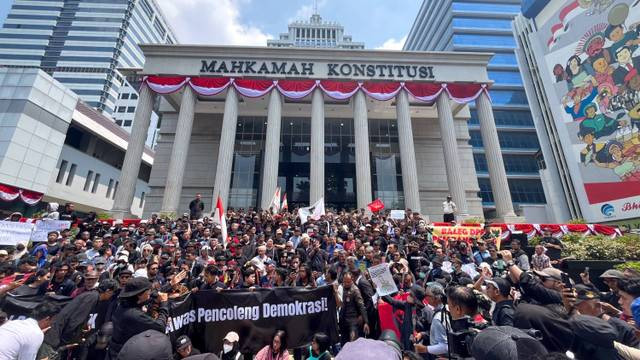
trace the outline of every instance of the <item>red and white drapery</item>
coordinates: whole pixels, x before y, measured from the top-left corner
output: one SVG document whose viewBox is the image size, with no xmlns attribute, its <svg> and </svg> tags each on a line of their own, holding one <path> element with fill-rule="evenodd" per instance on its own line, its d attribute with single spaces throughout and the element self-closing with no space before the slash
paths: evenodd
<svg viewBox="0 0 640 360">
<path fill-rule="evenodd" d="M 16 200 L 19 196 L 22 201 L 29 205 L 34 205 L 41 201 L 44 194 L 24 189 L 21 189 L 10 185 L 0 184 L 0 200 L 5 201 L 11 201 Z"/>
<path fill-rule="evenodd" d="M 348 100 L 360 89 L 370 98 L 381 101 L 391 100 L 404 88 L 414 99 L 425 102 L 433 102 L 444 90 L 454 102 L 463 104 L 474 100 L 484 91 L 488 96 L 488 89 L 486 84 L 470 83 L 438 83 L 416 82 L 378 81 L 303 80 L 272 80 L 222 77 L 182 77 L 160 76 L 146 76 L 143 81 L 150 89 L 159 94 L 169 94 L 177 91 L 188 85 L 198 94 L 204 96 L 211 96 L 219 94 L 230 86 L 234 87 L 241 95 L 252 98 L 260 97 L 265 95 L 275 88 L 285 97 L 296 100 L 306 97 L 317 88 L 321 89 L 327 96 L 337 100 Z"/>
<path fill-rule="evenodd" d="M 553 237 L 560 237 L 568 233 L 576 233 L 584 235 L 605 235 L 614 238 L 622 234 L 619 229 L 615 227 L 597 224 L 492 224 L 491 226 L 501 227 L 503 240 L 507 238 L 515 231 L 525 233 L 529 239 L 530 239 L 536 236 L 542 236 L 544 231 L 550 231 Z"/>
</svg>

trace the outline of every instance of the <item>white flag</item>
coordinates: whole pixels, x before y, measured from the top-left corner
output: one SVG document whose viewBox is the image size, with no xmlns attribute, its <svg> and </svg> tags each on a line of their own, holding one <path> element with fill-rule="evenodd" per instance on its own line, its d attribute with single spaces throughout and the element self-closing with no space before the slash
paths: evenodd
<svg viewBox="0 0 640 360">
<path fill-rule="evenodd" d="M 281 192 L 280 187 L 277 187 L 275 191 L 274 195 L 270 204 L 269 207 L 273 209 L 273 213 L 279 213 L 281 207 L 280 198 L 280 194 Z"/>
<path fill-rule="evenodd" d="M 310 217 L 315 220 L 319 220 L 322 215 L 325 215 L 324 198 L 320 198 L 317 202 L 312 205 L 308 207 L 300 208 L 298 212 L 302 224 L 306 223 L 309 216 Z"/>
</svg>

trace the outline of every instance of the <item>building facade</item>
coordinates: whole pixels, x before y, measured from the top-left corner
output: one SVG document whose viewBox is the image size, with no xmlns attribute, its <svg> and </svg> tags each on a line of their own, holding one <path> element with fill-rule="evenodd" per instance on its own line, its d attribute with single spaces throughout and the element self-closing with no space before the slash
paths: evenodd
<svg viewBox="0 0 640 360">
<path fill-rule="evenodd" d="M 279 39 L 267 40 L 267 46 L 270 47 L 331 48 L 354 49 L 364 49 L 364 43 L 360 42 L 353 42 L 352 36 L 344 34 L 344 27 L 336 22 L 323 21 L 320 15 L 315 12 L 308 21 L 297 21 L 293 22 L 288 25 L 288 32 L 280 34 Z"/>
<path fill-rule="evenodd" d="M 532 109 L 538 113 L 536 125 L 538 132 L 548 139 L 541 147 L 550 173 L 549 187 L 559 194 L 556 198 L 559 208 L 564 207 L 572 217 L 580 217 L 592 222 L 626 221 L 640 217 L 640 167 L 637 160 L 640 155 L 640 76 L 637 70 L 640 66 L 640 39 L 637 25 L 640 20 L 640 8 L 637 1 L 626 0 L 584 2 L 531 0 L 523 2 L 522 13 L 513 24 L 519 47 L 519 59 Z"/>
<path fill-rule="evenodd" d="M 103 213 L 111 209 L 118 187 L 120 170 L 129 138 L 128 133 L 114 124 L 111 120 L 79 100 L 76 94 L 41 70 L 34 68 L 14 68 L 0 67 L 0 74 L 0 212 L 4 215 L 17 210 L 27 216 L 46 208 L 46 203 L 55 202 L 61 204 L 72 201 L 78 211 Z M 141 216 L 145 195 L 149 193 L 148 183 L 154 152 L 145 146 L 139 173 L 140 178 L 136 181 L 131 213 Z M 7 189 L 19 189 L 40 199 L 37 204 L 31 204 L 21 197 L 12 199 L 5 196 Z"/>
<path fill-rule="evenodd" d="M 176 38 L 154 0 L 65 0 L 51 1 L 15 0 L 0 33 L 0 64 L 21 67 L 39 67 L 80 96 L 83 101 L 102 112 L 112 116 L 123 124 L 128 120 L 126 113 L 119 112 L 120 89 L 127 86 L 127 81 L 117 69 L 124 68 L 141 68 L 144 63 L 144 57 L 138 45 L 142 43 L 176 43 Z M 131 106 L 127 102 L 126 109 Z"/>
<path fill-rule="evenodd" d="M 515 218 L 500 154 L 500 146 L 486 89 L 487 77 L 486 64 L 491 54 L 421 53 L 359 50 L 240 47 L 142 45 L 147 60 L 140 76 L 147 76 L 140 92 L 140 104 L 135 115 L 132 140 L 146 132 L 155 94 L 161 94 L 159 107 L 163 120 L 150 180 L 151 193 L 147 198 L 144 212 L 184 212 L 196 193 L 203 193 L 206 212 L 219 196 L 227 207 L 267 209 L 278 185 L 286 195 L 291 207 L 311 204 L 322 198 L 328 207 L 349 209 L 363 208 L 375 198 L 381 198 L 389 209 L 409 208 L 437 219 L 442 217 L 441 203 L 451 193 L 463 216 L 482 216 L 482 210 L 467 126 L 469 116 L 468 101 L 477 99 L 483 139 L 487 142 L 486 151 L 492 154 L 489 169 L 501 217 L 510 221 Z M 143 144 L 131 141 L 127 150 L 112 213 L 117 217 L 128 217 Z"/>
<path fill-rule="evenodd" d="M 405 43 L 404 50 L 417 51 L 445 51 L 490 52 L 495 54 L 488 63 L 488 76 L 493 81 L 490 92 L 494 110 L 494 114 L 512 199 L 516 205 L 529 220 L 536 222 L 559 221 L 548 214 L 544 205 L 546 201 L 535 155 L 540 147 L 515 54 L 516 43 L 511 28 L 511 22 L 520 11 L 520 0 L 425 0 L 421 7 Z M 494 194 L 491 190 L 485 146 L 481 137 L 477 110 L 472 103 L 469 123 L 470 143 L 473 147 L 473 156 L 480 188 L 480 193 L 487 217 L 491 219 L 494 209 Z"/>
</svg>

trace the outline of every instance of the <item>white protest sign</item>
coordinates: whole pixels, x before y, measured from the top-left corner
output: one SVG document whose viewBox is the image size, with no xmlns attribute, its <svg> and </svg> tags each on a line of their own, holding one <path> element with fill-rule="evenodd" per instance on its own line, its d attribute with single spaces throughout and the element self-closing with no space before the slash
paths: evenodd
<svg viewBox="0 0 640 360">
<path fill-rule="evenodd" d="M 60 231 L 64 229 L 70 229 L 71 221 L 53 220 L 46 219 L 44 220 L 37 220 L 35 226 L 34 230 L 31 236 L 31 240 L 34 242 L 46 242 L 47 238 L 47 234 L 51 231 Z"/>
<path fill-rule="evenodd" d="M 390 213 L 390 217 L 393 219 L 400 220 L 404 220 L 405 218 L 405 211 L 403 210 L 391 210 Z"/>
<path fill-rule="evenodd" d="M 382 297 L 399 291 L 394 281 L 387 263 L 383 263 L 378 265 L 370 267 L 368 271 L 374 284 L 376 285 L 376 290 L 378 295 Z"/>
<path fill-rule="evenodd" d="M 452 263 L 448 261 L 444 261 L 442 264 L 442 268 L 441 266 L 442 271 L 449 273 L 452 273 L 454 270 L 452 266 Z"/>
<path fill-rule="evenodd" d="M 19 243 L 27 244 L 30 239 L 34 225 L 31 223 L 16 222 L 4 221 L 0 221 L 0 245 L 12 245 L 14 246 Z"/>
<path fill-rule="evenodd" d="M 472 279 L 476 277 L 475 276 L 479 274 L 476 270 L 475 265 L 476 264 L 470 263 L 468 264 L 466 264 L 462 265 L 461 269 L 471 277 Z"/>
</svg>

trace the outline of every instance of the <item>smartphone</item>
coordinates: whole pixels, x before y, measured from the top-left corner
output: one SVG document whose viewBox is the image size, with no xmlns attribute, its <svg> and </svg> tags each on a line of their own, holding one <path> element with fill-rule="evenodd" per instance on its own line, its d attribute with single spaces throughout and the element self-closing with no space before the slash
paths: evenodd
<svg viewBox="0 0 640 360">
<path fill-rule="evenodd" d="M 573 287 L 571 283 L 570 277 L 565 273 L 563 272 L 561 276 L 562 280 L 563 283 L 565 288 L 569 288 L 570 289 Z"/>
</svg>

